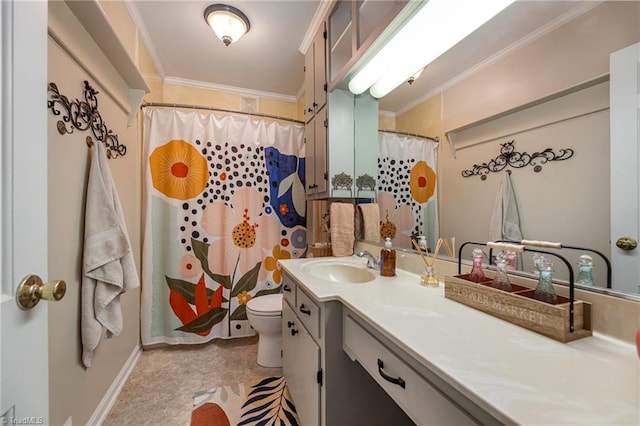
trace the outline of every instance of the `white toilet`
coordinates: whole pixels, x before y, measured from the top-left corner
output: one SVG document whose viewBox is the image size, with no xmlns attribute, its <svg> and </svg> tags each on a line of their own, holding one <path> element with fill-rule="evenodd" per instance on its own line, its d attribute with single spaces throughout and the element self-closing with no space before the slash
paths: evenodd
<svg viewBox="0 0 640 426">
<path fill-rule="evenodd" d="M 246 308 L 247 317 L 251 326 L 259 333 L 258 352 L 257 363 L 262 366 L 267 367 L 282 367 L 282 294 L 273 294 L 260 296 L 253 298 L 247 303 Z"/>
</svg>

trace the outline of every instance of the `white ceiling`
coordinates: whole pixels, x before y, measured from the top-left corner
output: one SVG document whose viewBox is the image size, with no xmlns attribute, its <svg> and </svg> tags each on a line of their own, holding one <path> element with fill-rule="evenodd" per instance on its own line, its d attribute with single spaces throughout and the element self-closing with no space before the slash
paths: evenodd
<svg viewBox="0 0 640 426">
<path fill-rule="evenodd" d="M 320 4 L 319 0 L 274 1 L 270 0 L 230 0 L 220 1 L 238 8 L 248 17 L 251 27 L 249 32 L 237 42 L 226 47 L 205 22 L 203 13 L 207 6 L 219 1 L 196 0 L 130 0 L 129 4 L 136 16 L 136 9 L 143 33 L 161 72 L 167 77 L 253 90 L 291 97 L 295 97 L 303 84 L 304 55 L 298 50 Z"/>
<path fill-rule="evenodd" d="M 313 32 L 322 13 L 328 6 L 327 0 L 229 0 L 224 3 L 238 8 L 246 14 L 251 23 L 251 31 L 237 42 L 227 47 L 215 35 L 205 22 L 203 15 L 205 7 L 217 1 L 187 0 L 128 0 L 129 5 L 163 77 L 174 81 L 185 80 L 195 84 L 223 86 L 271 94 L 269 95 L 291 98 L 302 92 L 304 56 L 300 49 L 306 47 Z M 392 112 L 401 111 L 413 105 L 490 57 L 508 50 L 513 44 L 541 33 L 540 28 L 556 25 L 599 3 L 593 1 L 519 0 L 468 38 L 430 65 L 413 85 L 404 84 L 380 101 L 380 110 Z"/>
</svg>

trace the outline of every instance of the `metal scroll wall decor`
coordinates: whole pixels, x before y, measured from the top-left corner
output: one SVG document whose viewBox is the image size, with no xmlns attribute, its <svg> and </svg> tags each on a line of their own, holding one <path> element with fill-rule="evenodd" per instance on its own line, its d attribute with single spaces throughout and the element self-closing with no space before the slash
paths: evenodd
<svg viewBox="0 0 640 426">
<path fill-rule="evenodd" d="M 73 133 L 75 129 L 85 131 L 90 129 L 97 140 L 103 142 L 106 148 L 108 158 L 115 158 L 126 155 L 127 147 L 118 141 L 118 136 L 109 129 L 105 123 L 98 109 L 97 91 L 86 81 L 84 81 L 84 100 L 77 100 L 71 101 L 59 92 L 57 85 L 53 82 L 49 83 L 48 92 L 49 98 L 46 104 L 55 116 L 61 116 L 62 119 L 57 121 L 57 129 L 61 135 Z M 90 138 L 88 135 L 87 144 L 89 145 Z"/>
<path fill-rule="evenodd" d="M 366 190 L 375 193 L 376 187 L 376 179 L 371 176 L 367 174 L 363 174 L 356 178 L 356 187 L 357 189 L 356 196 L 359 197 L 360 191 Z"/>
<path fill-rule="evenodd" d="M 352 193 L 353 178 L 349 175 L 343 172 L 334 175 L 331 181 L 333 187 L 333 191 L 343 190 L 348 191 Z"/>
<path fill-rule="evenodd" d="M 567 148 L 560 149 L 556 154 L 550 147 L 541 152 L 536 152 L 532 154 L 525 152 L 519 152 L 515 151 L 514 145 L 515 140 L 501 144 L 500 154 L 495 158 L 491 160 L 487 163 L 483 163 L 479 165 L 475 164 L 472 169 L 462 170 L 462 177 L 468 177 L 480 175 L 482 180 L 485 180 L 487 175 L 491 172 L 498 172 L 503 170 L 507 167 L 518 168 L 522 168 L 528 166 L 533 166 L 535 172 L 539 172 L 543 169 L 541 165 L 551 161 L 556 161 L 565 160 L 571 158 L 574 153 L 573 149 Z"/>
</svg>

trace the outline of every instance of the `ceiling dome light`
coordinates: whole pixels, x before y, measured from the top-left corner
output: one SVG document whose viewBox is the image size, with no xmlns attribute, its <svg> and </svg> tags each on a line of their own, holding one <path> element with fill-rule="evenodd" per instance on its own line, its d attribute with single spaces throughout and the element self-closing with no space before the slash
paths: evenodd
<svg viewBox="0 0 640 426">
<path fill-rule="evenodd" d="M 204 19 L 217 35 L 227 46 L 239 40 L 243 35 L 249 31 L 250 27 L 249 21 L 245 14 L 236 8 L 223 4 L 215 4 L 207 7 L 204 12 Z"/>
</svg>

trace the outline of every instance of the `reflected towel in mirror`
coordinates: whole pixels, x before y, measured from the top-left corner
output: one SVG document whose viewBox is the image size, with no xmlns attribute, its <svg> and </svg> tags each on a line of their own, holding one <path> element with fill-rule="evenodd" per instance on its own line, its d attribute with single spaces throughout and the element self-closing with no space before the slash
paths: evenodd
<svg viewBox="0 0 640 426">
<path fill-rule="evenodd" d="M 362 215 L 363 238 L 367 241 L 380 242 L 380 211 L 378 203 L 367 203 L 365 204 L 358 204 Z"/>
<path fill-rule="evenodd" d="M 354 233 L 354 205 L 349 203 L 333 202 L 330 207 L 330 230 L 333 256 L 352 256 L 355 238 Z"/>
</svg>

